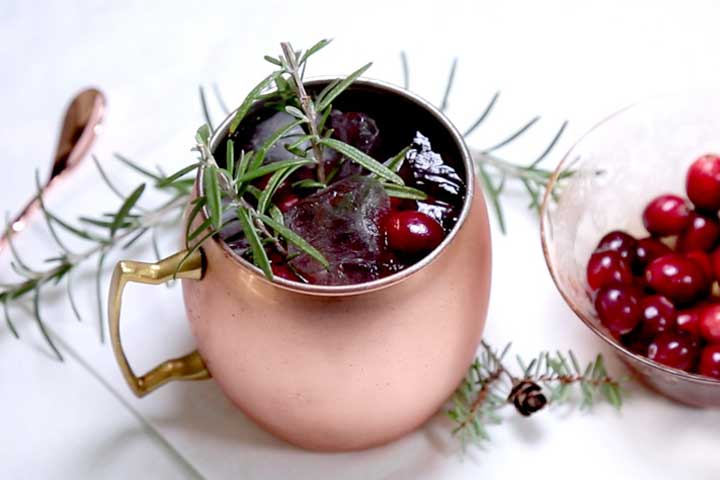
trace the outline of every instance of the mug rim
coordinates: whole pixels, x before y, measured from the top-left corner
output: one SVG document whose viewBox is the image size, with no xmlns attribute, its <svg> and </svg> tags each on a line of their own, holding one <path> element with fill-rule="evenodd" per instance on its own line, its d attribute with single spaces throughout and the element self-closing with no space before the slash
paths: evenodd
<svg viewBox="0 0 720 480">
<path fill-rule="evenodd" d="M 238 265 L 270 285 L 298 293 L 321 296 L 342 296 L 366 293 L 386 288 L 406 280 L 435 261 L 457 237 L 459 231 L 466 222 L 475 194 L 475 171 L 471 155 L 462 135 L 444 114 L 427 100 L 403 88 L 384 81 L 362 77 L 355 80 L 352 85 L 359 85 L 375 88 L 404 98 L 428 112 L 450 135 L 460 155 L 460 160 L 465 170 L 466 193 L 457 222 L 439 245 L 430 253 L 404 270 L 385 277 L 367 282 L 347 285 L 322 285 L 303 283 L 276 277 L 271 280 L 267 279 L 260 268 L 240 256 L 224 241 L 216 234 L 210 238 Z M 217 127 L 210 138 L 209 147 L 213 154 L 219 143 L 226 138 L 229 127 L 239 107 L 231 111 L 228 115 Z M 325 83 L 345 77 L 329 76 L 309 78 L 304 82 L 306 86 Z M 205 169 L 199 168 L 196 180 L 196 188 L 199 193 L 203 194 L 203 177 Z M 203 207 L 201 213 L 203 220 L 208 218 L 207 207 Z"/>
</svg>

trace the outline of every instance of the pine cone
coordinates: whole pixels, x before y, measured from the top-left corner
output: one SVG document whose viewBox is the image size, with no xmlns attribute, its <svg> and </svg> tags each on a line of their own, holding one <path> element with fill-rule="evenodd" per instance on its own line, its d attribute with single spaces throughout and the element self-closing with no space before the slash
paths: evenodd
<svg viewBox="0 0 720 480">
<path fill-rule="evenodd" d="M 547 404 L 547 400 L 542 392 L 542 388 L 537 384 L 528 380 L 524 380 L 516 383 L 513 387 L 508 397 L 508 401 L 513 403 L 518 412 L 524 416 L 529 416 L 533 413 L 541 409 Z"/>
</svg>

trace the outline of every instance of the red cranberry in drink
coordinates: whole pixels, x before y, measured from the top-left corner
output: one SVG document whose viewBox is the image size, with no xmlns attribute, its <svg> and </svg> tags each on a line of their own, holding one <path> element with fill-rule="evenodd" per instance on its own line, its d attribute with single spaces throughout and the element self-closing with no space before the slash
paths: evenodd
<svg viewBox="0 0 720 480">
<path fill-rule="evenodd" d="M 713 217 L 691 212 L 691 221 L 688 227 L 679 235 L 677 243 L 677 250 L 683 252 L 687 252 L 696 250 L 711 251 L 716 245 L 720 237 L 720 223 L 716 217 Z"/>
<path fill-rule="evenodd" d="M 651 237 L 640 239 L 637 242 L 634 267 L 639 272 L 643 272 L 647 265 L 656 258 L 672 253 L 672 250 L 658 239 Z"/>
<path fill-rule="evenodd" d="M 655 236 L 664 236 L 680 234 L 691 223 L 690 210 L 685 200 L 677 195 L 667 194 L 655 198 L 648 204 L 643 213 L 643 222 L 648 232 Z"/>
<path fill-rule="evenodd" d="M 699 336 L 699 325 L 700 315 L 705 305 L 703 304 L 699 304 L 688 308 L 680 310 L 677 313 L 675 323 L 675 329 L 689 334 L 696 338 Z"/>
<path fill-rule="evenodd" d="M 595 306 L 597 313 L 603 324 L 615 335 L 623 335 L 631 332 L 638 324 L 641 318 L 641 307 L 640 305 L 642 294 L 637 288 L 627 285 L 612 285 L 599 290 L 595 299 Z"/>
<path fill-rule="evenodd" d="M 301 280 L 290 267 L 284 264 L 278 265 L 273 264 L 271 267 L 274 276 L 276 277 L 283 278 L 287 280 L 296 281 L 300 282 Z"/>
<path fill-rule="evenodd" d="M 268 174 L 253 180 L 253 183 L 258 189 L 263 190 L 267 187 L 269 181 L 272 176 L 272 174 Z"/>
<path fill-rule="evenodd" d="M 720 344 L 706 345 L 701 352 L 698 367 L 698 373 L 702 375 L 720 380 Z"/>
<path fill-rule="evenodd" d="M 686 304 L 695 300 L 708 291 L 710 285 L 703 272 L 701 267 L 694 261 L 678 254 L 671 254 L 653 260 L 647 267 L 645 273 L 645 279 L 648 286 L 656 292 L 668 297 L 674 303 Z"/>
<path fill-rule="evenodd" d="M 686 181 L 686 189 L 688 197 L 697 208 L 710 211 L 717 211 L 720 207 L 720 156 L 712 154 L 708 154 L 698 158 L 688 169 Z"/>
<path fill-rule="evenodd" d="M 701 336 L 709 343 L 720 343 L 720 304 L 710 304 L 701 309 L 699 316 L 699 321 L 698 325 Z"/>
<path fill-rule="evenodd" d="M 595 251 L 616 251 L 620 253 L 621 257 L 632 264 L 632 263 L 635 258 L 637 246 L 637 240 L 633 237 L 626 233 L 621 231 L 612 231 L 604 236 L 600 241 Z"/>
<path fill-rule="evenodd" d="M 622 258 L 620 253 L 615 251 L 602 251 L 593 254 L 588 261 L 586 274 L 588 283 L 591 289 L 595 290 L 611 284 L 630 284 L 634 281 L 629 264 Z"/>
<path fill-rule="evenodd" d="M 280 211 L 284 213 L 288 211 L 300 201 L 300 197 L 292 193 L 288 193 L 280 198 L 276 203 L 276 205 L 280 210 Z"/>
<path fill-rule="evenodd" d="M 641 329 L 642 337 L 648 338 L 652 338 L 670 328 L 675 324 L 677 313 L 673 304 L 665 297 L 661 295 L 651 295 L 642 299 L 640 303 L 642 328 Z"/>
<path fill-rule="evenodd" d="M 401 211 L 390 213 L 384 223 L 388 246 L 397 252 L 410 255 L 414 255 L 431 251 L 441 243 L 445 236 L 444 231 L 439 223 L 429 216 L 421 212 L 415 211 Z"/>
<path fill-rule="evenodd" d="M 682 370 L 689 371 L 694 367 L 699 351 L 699 344 L 689 335 L 681 332 L 667 331 L 657 336 L 650 344 L 648 348 L 648 358 L 662 364 Z"/>
</svg>

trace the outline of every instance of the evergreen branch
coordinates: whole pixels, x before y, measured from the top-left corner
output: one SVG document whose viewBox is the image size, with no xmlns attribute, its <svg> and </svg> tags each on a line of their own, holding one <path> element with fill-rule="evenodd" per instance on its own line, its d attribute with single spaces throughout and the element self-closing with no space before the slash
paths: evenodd
<svg viewBox="0 0 720 480">
<path fill-rule="evenodd" d="M 599 355 L 582 370 L 572 350 L 567 355 L 557 351 L 553 356 L 544 351 L 527 363 L 518 357 L 519 374 L 513 373 L 503 362 L 510 348 L 510 343 L 499 354 L 483 340 L 480 354 L 470 368 L 468 374 L 456 391 L 453 400 L 453 405 L 446 413 L 456 425 L 453 431 L 465 446 L 468 442 L 476 444 L 489 439 L 486 428 L 488 424 L 497 424 L 503 420 L 496 412 L 509 405 L 513 405 L 519 414 L 529 416 L 545 407 L 549 403 L 561 404 L 571 402 L 570 387 L 577 386 L 581 395 L 580 408 L 591 408 L 599 397 L 618 409 L 622 406 L 621 380 L 611 377 L 605 369 L 603 357 Z M 504 376 L 509 382 L 509 386 L 501 381 Z"/>
</svg>

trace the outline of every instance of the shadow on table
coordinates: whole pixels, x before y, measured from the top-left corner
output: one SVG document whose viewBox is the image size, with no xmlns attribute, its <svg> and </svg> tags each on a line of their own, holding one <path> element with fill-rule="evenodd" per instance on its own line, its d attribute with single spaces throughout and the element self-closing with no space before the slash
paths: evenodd
<svg viewBox="0 0 720 480">
<path fill-rule="evenodd" d="M 419 430 L 386 445 L 362 451 L 337 453 L 313 452 L 301 449 L 276 438 L 263 430 L 231 403 L 213 382 L 174 383 L 172 387 L 157 392 L 166 408 L 164 412 L 153 411 L 145 416 L 197 469 L 205 474 L 247 471 L 263 465 L 270 465 L 288 478 L 342 478 L 346 480 L 358 478 L 434 478 L 431 472 L 440 468 L 449 459 L 456 460 L 459 454 L 459 443 L 450 435 L 452 425 L 442 413 L 437 414 Z M 414 476 L 408 477 L 408 472 L 417 472 Z"/>
</svg>

